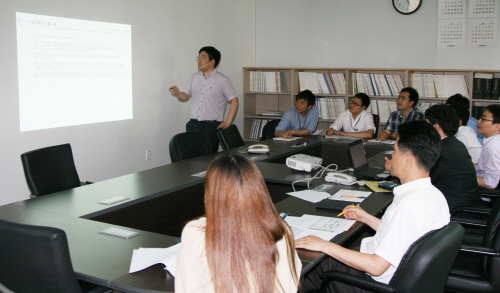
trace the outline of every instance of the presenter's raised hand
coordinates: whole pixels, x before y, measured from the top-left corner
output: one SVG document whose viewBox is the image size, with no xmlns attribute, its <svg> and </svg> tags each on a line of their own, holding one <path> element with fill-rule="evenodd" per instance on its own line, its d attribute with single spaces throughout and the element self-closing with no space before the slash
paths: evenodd
<svg viewBox="0 0 500 293">
<path fill-rule="evenodd" d="M 180 91 L 178 87 L 177 86 L 173 86 L 169 88 L 170 93 L 174 96 L 177 97 L 180 93 Z"/>
</svg>

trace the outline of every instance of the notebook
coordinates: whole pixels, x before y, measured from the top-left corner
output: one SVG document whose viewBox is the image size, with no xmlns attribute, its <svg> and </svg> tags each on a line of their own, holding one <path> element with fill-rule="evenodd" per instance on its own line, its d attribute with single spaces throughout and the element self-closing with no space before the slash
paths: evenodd
<svg viewBox="0 0 500 293">
<path fill-rule="evenodd" d="M 383 173 L 386 171 L 382 168 L 373 168 L 369 167 L 367 161 L 362 138 L 353 142 L 349 143 L 348 150 L 350 160 L 352 165 L 353 165 L 354 173 L 357 179 L 374 180 L 382 180 L 387 178 L 391 174 L 387 173 Z"/>
</svg>

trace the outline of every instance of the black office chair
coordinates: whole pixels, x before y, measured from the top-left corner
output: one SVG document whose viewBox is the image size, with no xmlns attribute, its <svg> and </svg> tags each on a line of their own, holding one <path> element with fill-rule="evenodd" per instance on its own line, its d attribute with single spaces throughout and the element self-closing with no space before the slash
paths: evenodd
<svg viewBox="0 0 500 293">
<path fill-rule="evenodd" d="M 38 149 L 24 153 L 21 156 L 25 177 L 32 197 L 40 196 L 81 186 L 81 183 L 74 162 L 72 151 L 70 144 L 62 144 Z M 89 184 L 89 181 L 84 184 Z"/>
<path fill-rule="evenodd" d="M 327 272 L 322 275 L 323 282 L 320 292 L 326 292 L 329 282 L 336 281 L 352 285 L 369 291 L 378 292 L 394 292 L 409 293 L 411 292 L 442 293 L 450 270 L 462 243 L 464 229 L 459 224 L 451 223 L 442 228 L 430 232 L 426 234 L 412 244 L 404 256 L 389 284 L 385 284 L 364 278 L 351 275 L 345 272 L 333 271 Z"/>
<path fill-rule="evenodd" d="M 52 292 L 50 293 L 82 292 L 72 267 L 66 235 L 64 231 L 56 228 L 27 225 L 0 220 L 0 283 L 7 288 L 17 293 L 28 292 Z"/>
<path fill-rule="evenodd" d="M 375 127 L 376 127 L 375 130 L 373 138 L 378 138 L 379 127 L 380 119 L 379 115 L 377 114 L 371 114 L 373 115 L 373 119 Z"/>
<path fill-rule="evenodd" d="M 209 140 L 204 134 L 197 132 L 186 132 L 174 135 L 171 139 L 169 143 L 169 149 L 171 161 L 175 162 L 192 158 L 212 153 Z"/>
<path fill-rule="evenodd" d="M 279 119 L 275 120 L 270 120 L 264 127 L 262 133 L 262 138 L 259 140 L 264 140 L 273 138 L 274 136 L 275 130 L 281 120 L 282 119 Z"/>
<path fill-rule="evenodd" d="M 219 128 L 217 131 L 218 137 L 221 143 L 223 150 L 227 150 L 238 147 L 243 146 L 245 146 L 245 143 L 236 125 L 234 124 L 233 124 L 228 127 L 224 129 Z"/>
<path fill-rule="evenodd" d="M 484 228 L 484 232 L 481 236 L 482 243 L 476 245 L 478 235 L 472 235 L 476 237 L 468 237 L 470 233 L 477 233 L 467 231 L 465 239 L 460 252 L 452 268 L 445 288 L 447 292 L 472 292 L 476 293 L 483 292 L 500 292 L 500 202 L 498 199 L 494 205 Z M 470 225 L 477 227 L 481 226 L 481 220 L 460 218 L 451 218 L 466 227 Z M 476 208 L 461 208 L 461 211 L 465 211 L 469 213 L 477 212 L 483 214 L 487 209 L 478 207 Z"/>
</svg>

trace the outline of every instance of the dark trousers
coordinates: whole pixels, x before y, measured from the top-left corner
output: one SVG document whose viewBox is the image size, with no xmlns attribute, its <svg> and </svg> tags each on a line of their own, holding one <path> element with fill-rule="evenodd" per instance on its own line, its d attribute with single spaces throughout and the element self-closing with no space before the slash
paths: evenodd
<svg viewBox="0 0 500 293">
<path fill-rule="evenodd" d="M 371 279 L 371 277 L 364 272 L 360 271 L 348 266 L 337 260 L 328 256 L 318 264 L 305 278 L 303 282 L 303 288 L 305 293 L 307 293 L 310 289 L 313 293 L 320 289 L 322 281 L 320 277 L 323 273 L 332 270 L 345 272 L 352 275 L 359 276 L 364 278 Z M 335 281 L 330 283 L 328 289 L 327 287 L 327 292 L 334 293 L 363 293 L 370 292 L 365 290 Z"/>
<path fill-rule="evenodd" d="M 219 140 L 217 134 L 217 128 L 221 122 L 215 121 L 199 121 L 192 118 L 186 125 L 186 132 L 198 132 L 204 134 L 208 138 L 213 153 L 218 152 Z"/>
</svg>

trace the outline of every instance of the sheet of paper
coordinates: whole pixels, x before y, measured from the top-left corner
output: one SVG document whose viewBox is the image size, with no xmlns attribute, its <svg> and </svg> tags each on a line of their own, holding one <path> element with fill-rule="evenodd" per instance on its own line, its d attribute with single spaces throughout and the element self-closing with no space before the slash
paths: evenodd
<svg viewBox="0 0 500 293">
<path fill-rule="evenodd" d="M 310 215 L 305 214 L 301 217 L 288 216 L 284 219 L 289 225 L 291 227 L 294 234 L 294 239 L 298 239 L 307 236 L 312 235 L 320 238 L 324 240 L 328 241 L 337 235 L 349 229 L 356 221 L 338 218 L 326 217 Z"/>
<path fill-rule="evenodd" d="M 295 217 L 289 216 L 285 218 L 285 221 L 292 227 L 297 227 L 301 229 L 307 229 L 316 223 L 319 219 L 314 216 L 308 215 L 304 215 L 301 217 Z"/>
<path fill-rule="evenodd" d="M 326 241 L 330 241 L 333 238 L 339 233 L 330 232 L 315 230 L 307 229 L 303 229 L 296 227 L 291 227 L 294 234 L 294 239 L 296 240 L 310 235 L 315 236 L 322 239 Z"/>
<path fill-rule="evenodd" d="M 290 138 L 278 137 L 274 137 L 273 140 L 282 141 L 291 141 L 300 139 L 303 137 L 294 137 Z"/>
<path fill-rule="evenodd" d="M 206 172 L 208 171 L 201 171 L 203 172 L 196 173 L 191 175 L 191 176 L 200 177 L 204 177 L 206 176 Z"/>
<path fill-rule="evenodd" d="M 329 198 L 329 199 L 353 202 L 361 202 L 371 194 L 372 193 L 368 191 L 364 191 L 348 190 L 342 189 L 330 197 Z"/>
<path fill-rule="evenodd" d="M 338 218 L 322 217 L 322 218 L 318 220 L 315 224 L 310 227 L 310 229 L 314 230 L 330 232 L 340 233 L 349 229 L 355 221 L 346 219 Z"/>
<path fill-rule="evenodd" d="M 369 139 L 371 140 L 367 140 L 367 142 L 379 143 L 388 144 L 390 145 L 395 144 L 395 140 L 391 140 L 389 139 L 381 141 L 382 140 L 376 139 Z"/>
<path fill-rule="evenodd" d="M 179 252 L 181 243 L 175 245 L 168 248 L 144 248 L 134 249 L 133 252 L 129 273 L 133 273 L 142 270 L 158 263 L 162 263 L 166 266 L 164 270 L 168 270 L 175 278 L 175 270 L 176 266 L 177 256 Z"/>
<path fill-rule="evenodd" d="M 316 203 L 330 196 L 330 194 L 326 192 L 321 192 L 310 190 L 302 190 L 304 191 L 286 193 L 289 195 L 311 202 Z"/>
</svg>

